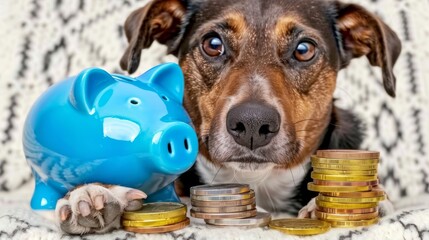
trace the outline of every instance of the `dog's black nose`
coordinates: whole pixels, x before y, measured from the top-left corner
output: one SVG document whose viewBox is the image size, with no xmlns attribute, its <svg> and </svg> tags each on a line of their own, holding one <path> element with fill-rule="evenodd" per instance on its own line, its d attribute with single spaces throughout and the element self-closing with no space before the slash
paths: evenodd
<svg viewBox="0 0 429 240">
<path fill-rule="evenodd" d="M 234 140 L 239 144 L 253 150 L 268 144 L 271 140 L 279 131 L 281 119 L 279 113 L 272 107 L 261 103 L 253 102 L 246 102 L 232 108 L 227 115 L 226 123 L 229 134 L 233 136 Z"/>
</svg>

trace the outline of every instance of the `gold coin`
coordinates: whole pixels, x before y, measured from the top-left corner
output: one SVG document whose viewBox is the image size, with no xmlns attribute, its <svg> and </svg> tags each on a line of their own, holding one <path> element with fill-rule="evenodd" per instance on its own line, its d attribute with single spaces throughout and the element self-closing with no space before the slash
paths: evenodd
<svg viewBox="0 0 429 240">
<path fill-rule="evenodd" d="M 227 195 L 191 195 L 191 199 L 193 200 L 202 201 L 231 201 L 249 199 L 255 197 L 255 192 L 252 190 L 251 189 L 248 193 L 244 193 Z"/>
<path fill-rule="evenodd" d="M 124 227 L 124 230 L 132 232 L 147 234 L 152 233 L 164 233 L 174 231 L 185 228 L 187 226 L 191 223 L 190 222 L 189 218 L 187 218 L 183 221 L 178 223 L 165 226 L 151 227 Z"/>
<path fill-rule="evenodd" d="M 126 227 L 147 227 L 162 226 L 169 225 L 181 222 L 185 220 L 186 219 L 186 215 L 182 215 L 180 216 L 179 216 L 171 218 L 159 220 L 152 220 L 154 221 L 146 220 L 141 221 L 127 220 L 122 220 L 122 225 Z"/>
<path fill-rule="evenodd" d="M 263 227 L 267 225 L 271 221 L 271 217 L 270 213 L 261 212 L 257 212 L 256 216 L 248 218 L 238 219 L 205 219 L 206 224 L 221 226 L 231 226 L 250 227 Z"/>
<path fill-rule="evenodd" d="M 338 203 L 328 202 L 322 201 L 317 198 L 316 199 L 316 205 L 320 207 L 328 208 L 347 209 L 356 209 L 369 208 L 373 208 L 378 206 L 378 203 Z"/>
<path fill-rule="evenodd" d="M 197 212 L 192 209 L 190 211 L 190 215 L 195 218 L 210 219 L 217 219 L 234 218 L 232 219 L 241 218 L 245 218 L 252 217 L 256 216 L 257 212 L 256 209 L 254 209 L 246 211 L 230 213 L 207 213 Z"/>
<path fill-rule="evenodd" d="M 331 181 L 357 181 L 361 182 L 366 181 L 373 181 L 378 179 L 377 175 L 371 176 L 358 176 L 338 175 L 329 175 L 312 172 L 311 174 L 311 178 L 320 180 Z"/>
<path fill-rule="evenodd" d="M 123 219 L 130 220 L 138 221 L 149 220 L 159 220 L 171 218 L 186 215 L 187 211 L 186 205 L 181 203 L 167 202 L 157 202 L 153 203 L 148 203 L 144 204 L 140 210 L 136 211 L 128 212 L 124 212 Z"/>
<path fill-rule="evenodd" d="M 347 203 L 377 203 L 386 199 L 385 195 L 380 196 L 376 197 L 372 197 L 356 198 L 336 197 L 326 196 L 322 195 L 324 194 L 319 194 L 318 199 L 322 201 L 328 202 Z"/>
<path fill-rule="evenodd" d="M 190 188 L 190 193 L 193 195 L 221 195 L 234 194 L 238 194 L 248 192 L 250 191 L 250 188 L 248 184 L 247 184 L 226 183 L 228 184 L 219 184 L 203 185 L 195 186 Z"/>
<path fill-rule="evenodd" d="M 374 186 L 378 184 L 378 180 L 372 181 L 355 182 L 345 181 L 327 181 L 314 179 L 313 182 L 313 183 L 317 185 L 334 186 Z"/>
<path fill-rule="evenodd" d="M 353 150 L 347 150 L 340 149 L 336 150 L 318 150 L 316 154 L 318 158 L 319 157 L 322 158 L 343 159 L 379 159 L 380 157 L 380 153 L 378 152 L 373 151 Z"/>
<path fill-rule="evenodd" d="M 326 208 L 318 206 L 317 207 L 316 209 L 321 212 L 329 213 L 342 214 L 357 214 L 372 213 L 377 211 L 377 208 L 375 207 L 371 208 L 357 209 L 344 209 Z"/>
<path fill-rule="evenodd" d="M 378 211 L 372 213 L 358 214 L 337 214 L 321 212 L 316 210 L 315 213 L 316 217 L 321 220 L 325 220 L 346 221 L 367 220 L 372 219 L 378 217 Z"/>
<path fill-rule="evenodd" d="M 308 190 L 317 192 L 321 192 L 325 193 L 330 192 L 351 192 L 368 191 L 372 189 L 372 186 L 331 186 L 315 185 L 315 184 L 311 182 L 307 184 L 307 186 Z"/>
<path fill-rule="evenodd" d="M 324 192 L 323 195 L 328 196 L 335 197 L 354 198 L 369 198 L 385 196 L 385 192 L 382 189 L 374 187 L 371 191 L 361 192 Z"/>
<path fill-rule="evenodd" d="M 312 219 L 278 219 L 270 222 L 268 226 L 272 229 L 278 230 L 285 233 L 295 235 L 310 235 L 321 234 L 327 232 L 330 228 L 330 224 L 326 222 L 318 220 Z"/>
<path fill-rule="evenodd" d="M 337 159 L 326 158 L 322 158 L 315 156 L 311 156 L 311 162 L 317 164 L 329 164 L 348 165 L 370 165 L 377 164 L 379 163 L 379 159 Z"/>
<path fill-rule="evenodd" d="M 335 175 L 356 175 L 360 176 L 373 175 L 377 175 L 377 170 L 359 170 L 361 171 L 355 170 L 337 170 L 318 168 L 313 168 L 313 172 L 324 174 Z"/>
<path fill-rule="evenodd" d="M 249 210 L 256 209 L 256 204 L 248 204 L 250 205 L 239 206 L 221 207 L 201 207 L 193 206 L 192 209 L 197 212 L 212 213 L 223 213 L 240 212 Z"/>
<path fill-rule="evenodd" d="M 333 227 L 345 228 L 356 227 L 369 226 L 375 224 L 379 221 L 379 220 L 378 216 L 377 218 L 366 220 L 348 221 L 328 221 L 331 225 Z"/>
<path fill-rule="evenodd" d="M 242 206 L 256 203 L 255 198 L 256 197 L 252 197 L 252 198 L 240 200 L 228 201 L 200 201 L 192 199 L 191 200 L 191 204 L 194 208 L 194 206 L 199 207 L 221 207 L 238 206 Z"/>
<path fill-rule="evenodd" d="M 365 165 L 348 165 L 330 164 L 319 164 L 313 163 L 311 164 L 313 168 L 318 168 L 336 170 L 350 170 L 354 171 L 371 170 L 377 170 L 378 166 L 377 164 Z"/>
</svg>

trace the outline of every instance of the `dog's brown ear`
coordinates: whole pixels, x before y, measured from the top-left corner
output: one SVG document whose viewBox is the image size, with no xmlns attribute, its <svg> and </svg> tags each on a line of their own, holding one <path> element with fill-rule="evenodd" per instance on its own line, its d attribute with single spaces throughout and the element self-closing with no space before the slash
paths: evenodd
<svg viewBox="0 0 429 240">
<path fill-rule="evenodd" d="M 395 91 L 396 79 L 393 73 L 393 67 L 401 51 L 401 43 L 398 37 L 394 31 L 377 17 L 372 14 L 362 7 L 355 4 L 346 4 L 337 2 L 337 26 L 342 38 L 343 50 L 342 56 L 343 60 L 343 67 L 348 65 L 351 59 L 365 55 L 373 66 L 378 66 L 382 68 L 383 81 L 386 92 L 391 96 L 395 98 Z"/>
<path fill-rule="evenodd" d="M 120 61 L 121 68 L 131 73 L 135 72 L 140 62 L 141 50 L 150 47 L 154 40 L 156 40 L 162 44 L 169 46 L 173 45 L 180 31 L 180 26 L 186 11 L 186 7 L 183 0 L 153 0 L 146 5 L 146 6 L 136 10 L 130 14 L 126 21 L 124 26 L 125 32 L 129 45 L 126 50 Z"/>
</svg>

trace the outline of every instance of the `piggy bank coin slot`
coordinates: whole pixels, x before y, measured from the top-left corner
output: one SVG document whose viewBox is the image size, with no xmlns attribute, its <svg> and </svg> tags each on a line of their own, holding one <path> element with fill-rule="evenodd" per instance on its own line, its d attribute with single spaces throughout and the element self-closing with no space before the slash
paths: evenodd
<svg viewBox="0 0 429 240">
<path fill-rule="evenodd" d="M 121 80 L 129 82 L 133 82 L 137 80 L 136 79 L 129 77 L 126 76 L 113 74 L 112 76 L 116 78 L 117 80 Z"/>
</svg>

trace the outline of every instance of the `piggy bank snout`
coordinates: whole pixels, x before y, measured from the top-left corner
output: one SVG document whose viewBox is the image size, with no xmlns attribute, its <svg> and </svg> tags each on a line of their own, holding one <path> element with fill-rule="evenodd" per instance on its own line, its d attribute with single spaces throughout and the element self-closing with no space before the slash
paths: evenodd
<svg viewBox="0 0 429 240">
<path fill-rule="evenodd" d="M 156 134 L 153 139 L 153 148 L 155 156 L 158 156 L 159 163 L 155 164 L 161 172 L 168 174 L 180 174 L 191 168 L 196 159 L 198 152 L 198 140 L 194 130 L 189 124 L 178 122 L 176 123 L 171 123 Z"/>
</svg>

